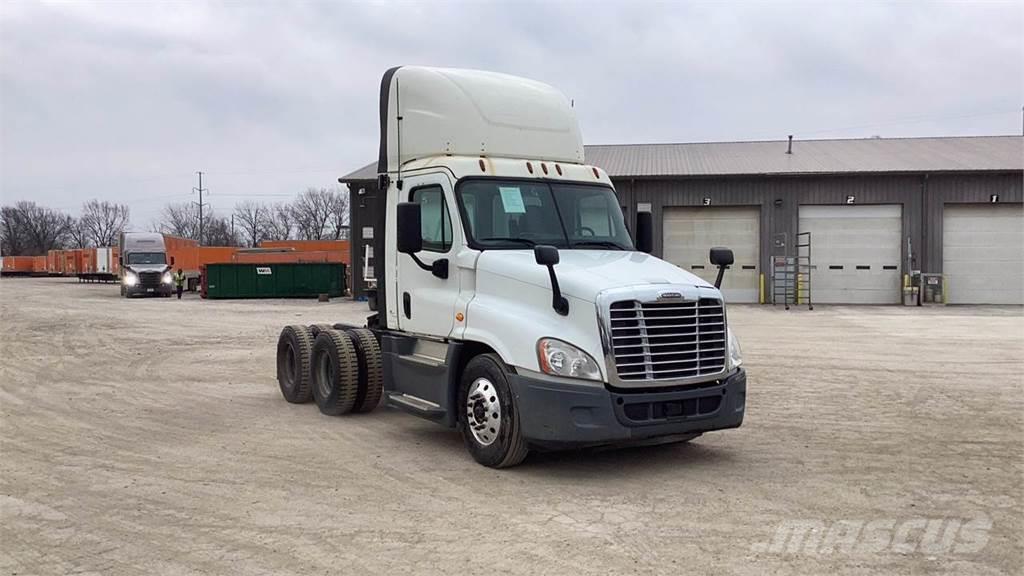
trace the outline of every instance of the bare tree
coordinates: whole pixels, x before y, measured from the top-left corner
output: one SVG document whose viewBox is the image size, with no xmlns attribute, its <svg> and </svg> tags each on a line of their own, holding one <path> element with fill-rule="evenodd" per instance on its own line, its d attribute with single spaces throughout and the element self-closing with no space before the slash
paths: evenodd
<svg viewBox="0 0 1024 576">
<path fill-rule="evenodd" d="M 127 227 L 129 220 L 129 209 L 127 205 L 121 204 L 113 204 L 105 201 L 101 202 L 94 199 L 84 204 L 80 221 L 87 233 L 90 241 L 96 246 L 104 247 L 113 245 L 117 242 L 119 234 Z"/>
<path fill-rule="evenodd" d="M 279 240 L 287 240 L 291 239 L 294 226 L 294 221 L 291 206 L 285 203 L 280 203 L 268 208 L 267 215 L 265 222 L 265 229 L 264 236 L 266 239 Z"/>
<path fill-rule="evenodd" d="M 92 246 L 90 233 L 86 224 L 83 218 L 72 218 L 69 223 L 68 234 L 69 243 L 72 248 L 84 248 Z"/>
<path fill-rule="evenodd" d="M 29 201 L 21 201 L 12 206 L 4 207 L 2 211 L 3 223 L 1 229 L 4 254 L 17 255 L 43 255 L 49 250 L 63 247 L 68 237 L 72 222 L 71 217 L 59 211 L 39 206 Z"/>
<path fill-rule="evenodd" d="M 211 246 L 237 246 L 241 244 L 238 237 L 233 231 L 229 218 L 222 217 L 212 214 L 208 216 L 204 216 L 204 228 L 205 244 Z"/>
<path fill-rule="evenodd" d="M 299 238 L 307 240 L 319 240 L 324 238 L 328 223 L 330 221 L 334 202 L 332 193 L 325 189 L 308 188 L 305 192 L 300 193 L 292 205 L 292 212 Z"/>
<path fill-rule="evenodd" d="M 251 200 L 247 200 L 236 204 L 234 211 L 234 217 L 243 232 L 239 235 L 244 238 L 249 246 L 256 247 L 261 239 L 266 237 L 267 222 L 270 216 L 270 207 Z"/>
<path fill-rule="evenodd" d="M 184 202 L 182 203 L 173 203 L 165 205 L 156 224 L 157 231 L 185 238 L 198 239 L 199 231 L 199 222 L 198 207 L 193 202 Z"/>
<path fill-rule="evenodd" d="M 20 214 L 16 207 L 12 206 L 3 206 L 0 210 L 0 254 L 9 255 L 24 255 L 28 254 L 30 241 L 27 234 L 27 231 L 21 221 Z"/>
<path fill-rule="evenodd" d="M 350 198 L 348 194 L 340 190 L 335 190 L 331 192 L 331 212 L 330 221 L 332 234 L 334 239 L 349 239 Z"/>
</svg>

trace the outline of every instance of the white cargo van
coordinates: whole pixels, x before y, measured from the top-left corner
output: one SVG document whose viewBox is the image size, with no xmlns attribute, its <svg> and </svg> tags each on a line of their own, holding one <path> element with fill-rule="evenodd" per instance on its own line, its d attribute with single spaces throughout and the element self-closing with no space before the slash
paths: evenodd
<svg viewBox="0 0 1024 576">
<path fill-rule="evenodd" d="M 611 181 L 603 170 L 587 164 L 573 106 L 563 94 L 546 84 L 502 74 L 469 70 L 399 67 L 385 73 L 380 91 L 379 213 L 384 215 L 374 234 L 377 289 L 367 327 L 287 326 L 278 345 L 278 375 L 282 393 L 291 402 L 315 401 L 326 414 L 372 410 L 382 396 L 388 405 L 459 429 L 470 453 L 481 464 L 497 467 L 516 465 L 533 449 L 688 440 L 708 431 L 739 427 L 744 417 L 746 380 L 738 344 L 729 329 L 721 291 L 688 272 L 652 256 L 650 214 L 638 215 L 636 235 L 628 233 Z M 733 261 L 730 250 L 712 249 L 711 260 L 721 271 Z"/>
</svg>

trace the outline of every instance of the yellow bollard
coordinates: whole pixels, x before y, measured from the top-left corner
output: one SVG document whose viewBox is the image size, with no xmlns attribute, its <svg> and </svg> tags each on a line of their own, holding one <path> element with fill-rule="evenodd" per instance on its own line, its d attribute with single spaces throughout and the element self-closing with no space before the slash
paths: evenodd
<svg viewBox="0 0 1024 576">
<path fill-rule="evenodd" d="M 759 276 L 759 304 L 765 304 L 766 301 L 765 296 L 765 277 L 763 272 Z"/>
</svg>

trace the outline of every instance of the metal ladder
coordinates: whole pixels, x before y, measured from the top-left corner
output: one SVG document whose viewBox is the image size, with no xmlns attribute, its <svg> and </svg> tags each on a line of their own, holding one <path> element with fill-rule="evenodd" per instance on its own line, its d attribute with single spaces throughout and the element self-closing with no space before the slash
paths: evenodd
<svg viewBox="0 0 1024 576">
<path fill-rule="evenodd" d="M 811 284 L 813 266 L 811 259 L 811 232 L 803 232 L 797 234 L 797 241 L 794 247 L 796 252 L 794 259 L 795 270 L 796 274 L 795 299 L 795 303 L 799 305 L 806 304 L 809 310 L 813 310 L 813 306 L 811 294 Z"/>
<path fill-rule="evenodd" d="M 790 308 L 790 303 L 794 303 L 796 295 L 795 282 L 796 275 L 794 259 L 785 255 L 777 255 L 772 258 L 772 305 L 784 304 L 786 310 Z"/>
<path fill-rule="evenodd" d="M 781 253 L 772 256 L 772 305 L 783 304 L 788 311 L 791 305 L 798 305 L 807 304 L 809 309 L 813 310 L 811 294 L 811 274 L 813 267 L 811 260 L 811 236 L 809 232 L 798 233 L 796 245 L 790 246 L 787 234 L 783 233 L 774 235 L 774 245 Z"/>
</svg>

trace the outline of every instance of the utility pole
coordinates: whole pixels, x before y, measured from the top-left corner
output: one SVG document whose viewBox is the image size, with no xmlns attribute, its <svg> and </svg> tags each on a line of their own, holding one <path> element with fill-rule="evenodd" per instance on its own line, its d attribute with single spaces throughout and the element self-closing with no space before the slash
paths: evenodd
<svg viewBox="0 0 1024 576">
<path fill-rule="evenodd" d="M 203 198 L 203 193 L 208 191 L 208 189 L 204 189 L 202 185 L 202 180 L 203 172 L 199 171 L 197 172 L 199 184 L 197 188 L 193 186 L 193 191 L 198 193 L 199 197 L 199 201 L 197 204 L 199 208 L 199 236 L 198 241 L 200 245 L 203 245 L 203 239 L 204 237 L 203 232 L 204 226 L 203 211 L 204 207 Z"/>
</svg>

